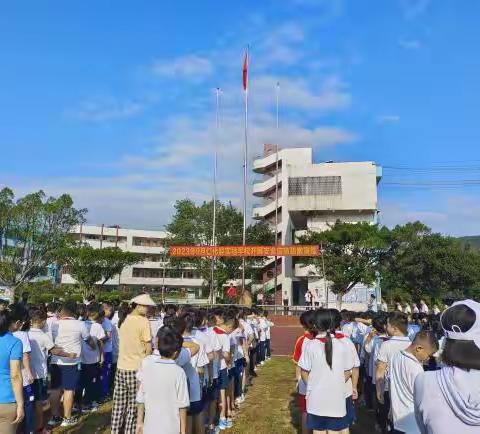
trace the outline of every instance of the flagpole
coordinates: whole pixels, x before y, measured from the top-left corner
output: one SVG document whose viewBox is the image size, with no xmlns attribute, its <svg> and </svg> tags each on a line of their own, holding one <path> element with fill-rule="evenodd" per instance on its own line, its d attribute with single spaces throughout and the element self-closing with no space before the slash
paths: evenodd
<svg viewBox="0 0 480 434">
<path fill-rule="evenodd" d="M 278 247 L 278 204 L 279 200 L 278 195 L 278 182 L 279 160 L 278 146 L 279 132 L 279 92 L 280 84 L 281 83 L 277 82 L 276 87 L 276 127 L 277 133 L 276 156 L 276 161 L 275 184 L 275 246 Z M 278 285 L 278 271 L 277 267 L 278 260 L 278 256 L 275 256 L 274 269 L 274 301 L 275 307 L 274 309 L 276 314 L 276 296 Z"/>
<path fill-rule="evenodd" d="M 243 236 L 243 246 L 247 245 L 246 244 L 246 235 L 247 213 L 247 183 L 248 169 L 247 165 L 248 151 L 248 74 L 249 52 L 249 47 L 247 46 L 245 57 L 245 65 L 247 69 L 244 70 L 244 97 L 245 107 L 244 142 L 244 162 L 243 166 L 244 170 L 243 177 Z M 246 260 L 244 256 L 242 259 L 242 295 L 245 290 L 245 276 Z"/>
<path fill-rule="evenodd" d="M 219 133 L 219 118 L 220 96 L 220 88 L 216 87 L 216 127 L 214 156 L 213 179 L 213 212 L 212 245 L 216 247 L 216 224 L 217 190 L 217 171 L 218 155 Z M 211 286 L 210 301 L 212 305 L 216 303 L 215 290 L 215 269 L 216 257 L 212 255 L 211 266 Z"/>
</svg>

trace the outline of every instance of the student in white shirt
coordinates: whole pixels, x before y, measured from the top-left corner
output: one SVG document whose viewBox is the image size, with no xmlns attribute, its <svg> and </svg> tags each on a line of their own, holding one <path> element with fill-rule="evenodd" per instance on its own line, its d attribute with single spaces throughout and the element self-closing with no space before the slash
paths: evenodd
<svg viewBox="0 0 480 434">
<path fill-rule="evenodd" d="M 429 309 L 427 305 L 424 300 L 421 300 L 420 303 L 420 313 L 427 314 L 429 314 Z"/>
<path fill-rule="evenodd" d="M 354 363 L 345 346 L 336 339 L 331 337 L 331 333 L 334 328 L 334 318 L 330 310 L 318 310 L 315 315 L 315 321 L 318 332 L 317 336 L 306 345 L 300 358 L 298 365 L 301 369 L 301 377 L 307 384 L 307 393 L 306 397 L 307 407 L 307 428 L 317 431 L 338 431 L 347 430 L 348 426 L 345 394 L 346 390 L 345 382 L 350 378 Z"/>
<path fill-rule="evenodd" d="M 438 342 L 434 333 L 427 331 L 420 331 L 416 336 L 413 342 L 408 348 L 397 353 L 392 357 L 389 368 L 389 386 L 391 402 L 391 411 L 395 433 L 421 434 L 415 419 L 414 406 L 414 386 L 416 377 L 420 374 L 424 372 L 423 365 L 438 349 Z"/>
<path fill-rule="evenodd" d="M 88 333 L 96 346 L 93 348 L 85 341 L 82 342 L 81 358 L 81 369 L 80 386 L 77 390 L 76 398 L 80 409 L 84 409 L 88 411 L 97 411 L 99 402 L 101 395 L 101 382 L 100 377 L 101 371 L 100 366 L 103 353 L 103 343 L 106 339 L 106 335 L 101 323 L 100 307 L 95 302 L 91 302 L 87 307 L 86 312 L 87 319 L 84 323 Z"/>
<path fill-rule="evenodd" d="M 376 382 L 376 395 L 379 406 L 378 422 L 383 432 L 387 432 L 388 416 L 390 408 L 390 398 L 388 384 L 389 367 L 392 357 L 397 353 L 407 348 L 411 342 L 407 335 L 408 333 L 408 317 L 403 313 L 396 311 L 389 313 L 387 323 L 387 333 L 390 337 L 390 339 L 382 343 L 379 349 L 375 372 Z"/>
<path fill-rule="evenodd" d="M 77 354 L 78 358 L 67 358 L 56 355 L 52 355 L 51 366 L 51 385 L 52 391 L 50 397 L 52 418 L 49 422 L 49 426 L 54 426 L 60 423 L 64 427 L 68 427 L 77 423 L 77 419 L 72 417 L 72 410 L 74 399 L 74 393 L 79 384 L 82 342 L 86 341 L 92 349 L 95 348 L 95 343 L 90 336 L 84 323 L 76 318 L 76 304 L 67 300 L 62 307 L 58 321 L 57 333 L 54 343 L 68 353 L 73 353 Z M 63 390 L 63 422 L 60 416 L 60 397 Z"/>
<path fill-rule="evenodd" d="M 480 303 L 470 300 L 464 300 L 455 303 L 442 314 L 441 325 L 446 337 L 442 357 L 444 367 L 436 371 L 425 372 L 417 376 L 414 389 L 415 411 L 417 423 L 422 433 L 447 434 L 478 434 L 480 430 Z"/>
<path fill-rule="evenodd" d="M 101 398 L 104 399 L 110 394 L 110 386 L 112 382 L 113 354 L 113 339 L 114 327 L 111 321 L 114 313 L 113 305 L 110 303 L 103 303 L 101 313 L 101 321 L 102 327 L 105 333 L 105 338 L 103 342 L 103 361 L 101 367 Z"/>
<path fill-rule="evenodd" d="M 266 360 L 270 360 L 271 358 L 271 329 L 274 325 L 274 323 L 268 319 L 268 311 L 264 309 L 264 315 L 266 322 L 267 326 L 266 335 Z"/>
<path fill-rule="evenodd" d="M 33 377 L 33 381 L 32 386 L 35 399 L 35 421 L 40 433 L 44 428 L 44 413 L 43 408 L 44 402 L 48 400 L 48 374 L 47 361 L 49 353 L 69 358 L 76 358 L 78 354 L 72 353 L 67 353 L 60 348 L 55 346 L 49 335 L 44 331 L 47 319 L 47 315 L 43 310 L 37 309 L 31 309 L 29 313 L 31 322 L 31 326 L 28 333 L 30 341 L 31 353 L 30 352 L 31 362 L 31 370 Z"/>
<path fill-rule="evenodd" d="M 157 347 L 160 355 L 150 355 L 145 358 L 137 374 L 137 378 L 140 384 L 137 396 L 138 409 L 137 416 L 137 431 L 146 434 L 156 434 L 160 432 L 164 434 L 187 434 L 187 409 L 190 403 L 187 380 L 184 370 L 176 365 L 175 361 L 182 347 L 183 339 L 177 331 L 169 327 L 163 327 L 158 332 L 158 340 Z"/>
</svg>

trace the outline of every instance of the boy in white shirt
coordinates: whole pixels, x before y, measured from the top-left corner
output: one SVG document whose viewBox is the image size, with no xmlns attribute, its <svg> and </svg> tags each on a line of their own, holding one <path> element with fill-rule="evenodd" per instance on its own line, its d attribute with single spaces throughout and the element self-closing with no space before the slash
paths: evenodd
<svg viewBox="0 0 480 434">
<path fill-rule="evenodd" d="M 81 410 L 92 411 L 97 411 L 101 393 L 100 365 L 102 360 L 103 350 L 103 343 L 106 339 L 106 335 L 101 323 L 100 308 L 96 303 L 92 302 L 87 306 L 86 313 L 88 319 L 84 322 L 88 333 L 95 344 L 95 348 L 91 348 L 87 342 L 82 341 L 81 358 L 81 369 L 80 386 L 77 390 L 77 401 Z"/>
<path fill-rule="evenodd" d="M 182 368 L 174 363 L 182 347 L 183 339 L 179 333 L 170 327 L 163 327 L 158 332 L 158 341 L 157 346 L 160 355 L 150 355 L 145 358 L 137 374 L 137 378 L 139 382 L 139 389 L 137 395 L 138 410 L 137 415 L 137 431 L 146 434 L 156 434 L 160 431 L 164 434 L 187 434 L 187 409 L 190 402 L 186 375 Z"/>
<path fill-rule="evenodd" d="M 28 333 L 30 341 L 31 351 L 31 369 L 33 377 L 33 382 L 32 386 L 35 399 L 35 421 L 39 431 L 44 430 L 43 409 L 43 403 L 48 400 L 48 374 L 47 361 L 49 353 L 69 358 L 76 358 L 78 354 L 72 353 L 67 353 L 60 348 L 55 346 L 50 336 L 44 331 L 47 319 L 47 314 L 43 311 L 39 309 L 30 310 L 31 327 Z"/>
<path fill-rule="evenodd" d="M 416 336 L 412 344 L 407 348 L 395 354 L 391 360 L 389 370 L 389 385 L 391 401 L 391 410 L 394 428 L 396 433 L 421 434 L 416 422 L 414 408 L 414 386 L 416 377 L 420 374 L 424 372 L 423 365 L 438 349 L 438 342 L 434 334 L 429 331 L 420 331 Z"/>
<path fill-rule="evenodd" d="M 412 343 L 408 337 L 408 319 L 406 314 L 397 311 L 393 311 L 388 315 L 387 326 L 387 333 L 390 337 L 390 339 L 382 343 L 379 349 L 375 372 L 376 382 L 376 394 L 379 406 L 378 419 L 379 425 L 383 432 L 387 432 L 388 418 L 390 407 L 390 398 L 388 384 L 389 367 L 393 356 L 397 353 L 407 348 Z"/>
</svg>

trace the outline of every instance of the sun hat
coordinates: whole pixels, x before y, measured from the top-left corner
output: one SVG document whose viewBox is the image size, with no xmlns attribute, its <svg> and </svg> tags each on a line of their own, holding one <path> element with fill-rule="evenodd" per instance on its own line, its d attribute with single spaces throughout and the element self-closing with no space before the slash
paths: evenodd
<svg viewBox="0 0 480 434">
<path fill-rule="evenodd" d="M 130 303 L 134 303 L 139 305 L 148 306 L 156 306 L 156 304 L 150 296 L 151 295 L 146 294 L 142 294 L 135 297 L 130 300 Z"/>
<path fill-rule="evenodd" d="M 468 299 L 466 300 L 458 301 L 452 304 L 449 309 L 448 309 L 443 312 L 440 319 L 446 337 L 453 340 L 458 340 L 473 341 L 480 350 L 480 303 Z M 442 319 L 444 314 L 451 308 L 460 305 L 465 305 L 471 309 L 475 312 L 476 318 L 475 322 L 469 330 L 462 332 L 459 326 L 454 324 L 448 330 L 443 327 Z"/>
</svg>

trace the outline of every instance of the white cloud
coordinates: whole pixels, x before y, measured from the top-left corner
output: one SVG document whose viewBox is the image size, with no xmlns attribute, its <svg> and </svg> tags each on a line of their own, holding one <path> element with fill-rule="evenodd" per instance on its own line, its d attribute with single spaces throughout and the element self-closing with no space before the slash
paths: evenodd
<svg viewBox="0 0 480 434">
<path fill-rule="evenodd" d="M 384 114 L 377 116 L 376 121 L 380 124 L 391 124 L 400 122 L 400 116 L 396 114 Z"/>
<path fill-rule="evenodd" d="M 414 19 L 420 16 L 426 12 L 431 3 L 431 0 L 400 0 L 400 4 L 403 14 L 406 19 Z"/>
<path fill-rule="evenodd" d="M 417 39 L 400 39 L 398 42 L 399 46 L 407 50 L 417 50 L 422 49 L 423 45 L 421 41 Z"/>
<path fill-rule="evenodd" d="M 144 107 L 143 103 L 132 101 L 120 101 L 114 98 L 108 97 L 101 97 L 88 100 L 81 103 L 78 109 L 68 111 L 68 114 L 79 119 L 94 122 L 101 122 L 105 121 L 130 118 L 138 115 L 143 111 Z"/>
<path fill-rule="evenodd" d="M 214 68 L 211 60 L 204 56 L 200 56 L 196 54 L 187 55 L 168 60 L 159 60 L 155 61 L 152 67 L 153 73 L 159 76 L 174 78 L 185 78 L 199 81 L 210 75 L 213 72 Z"/>
</svg>

